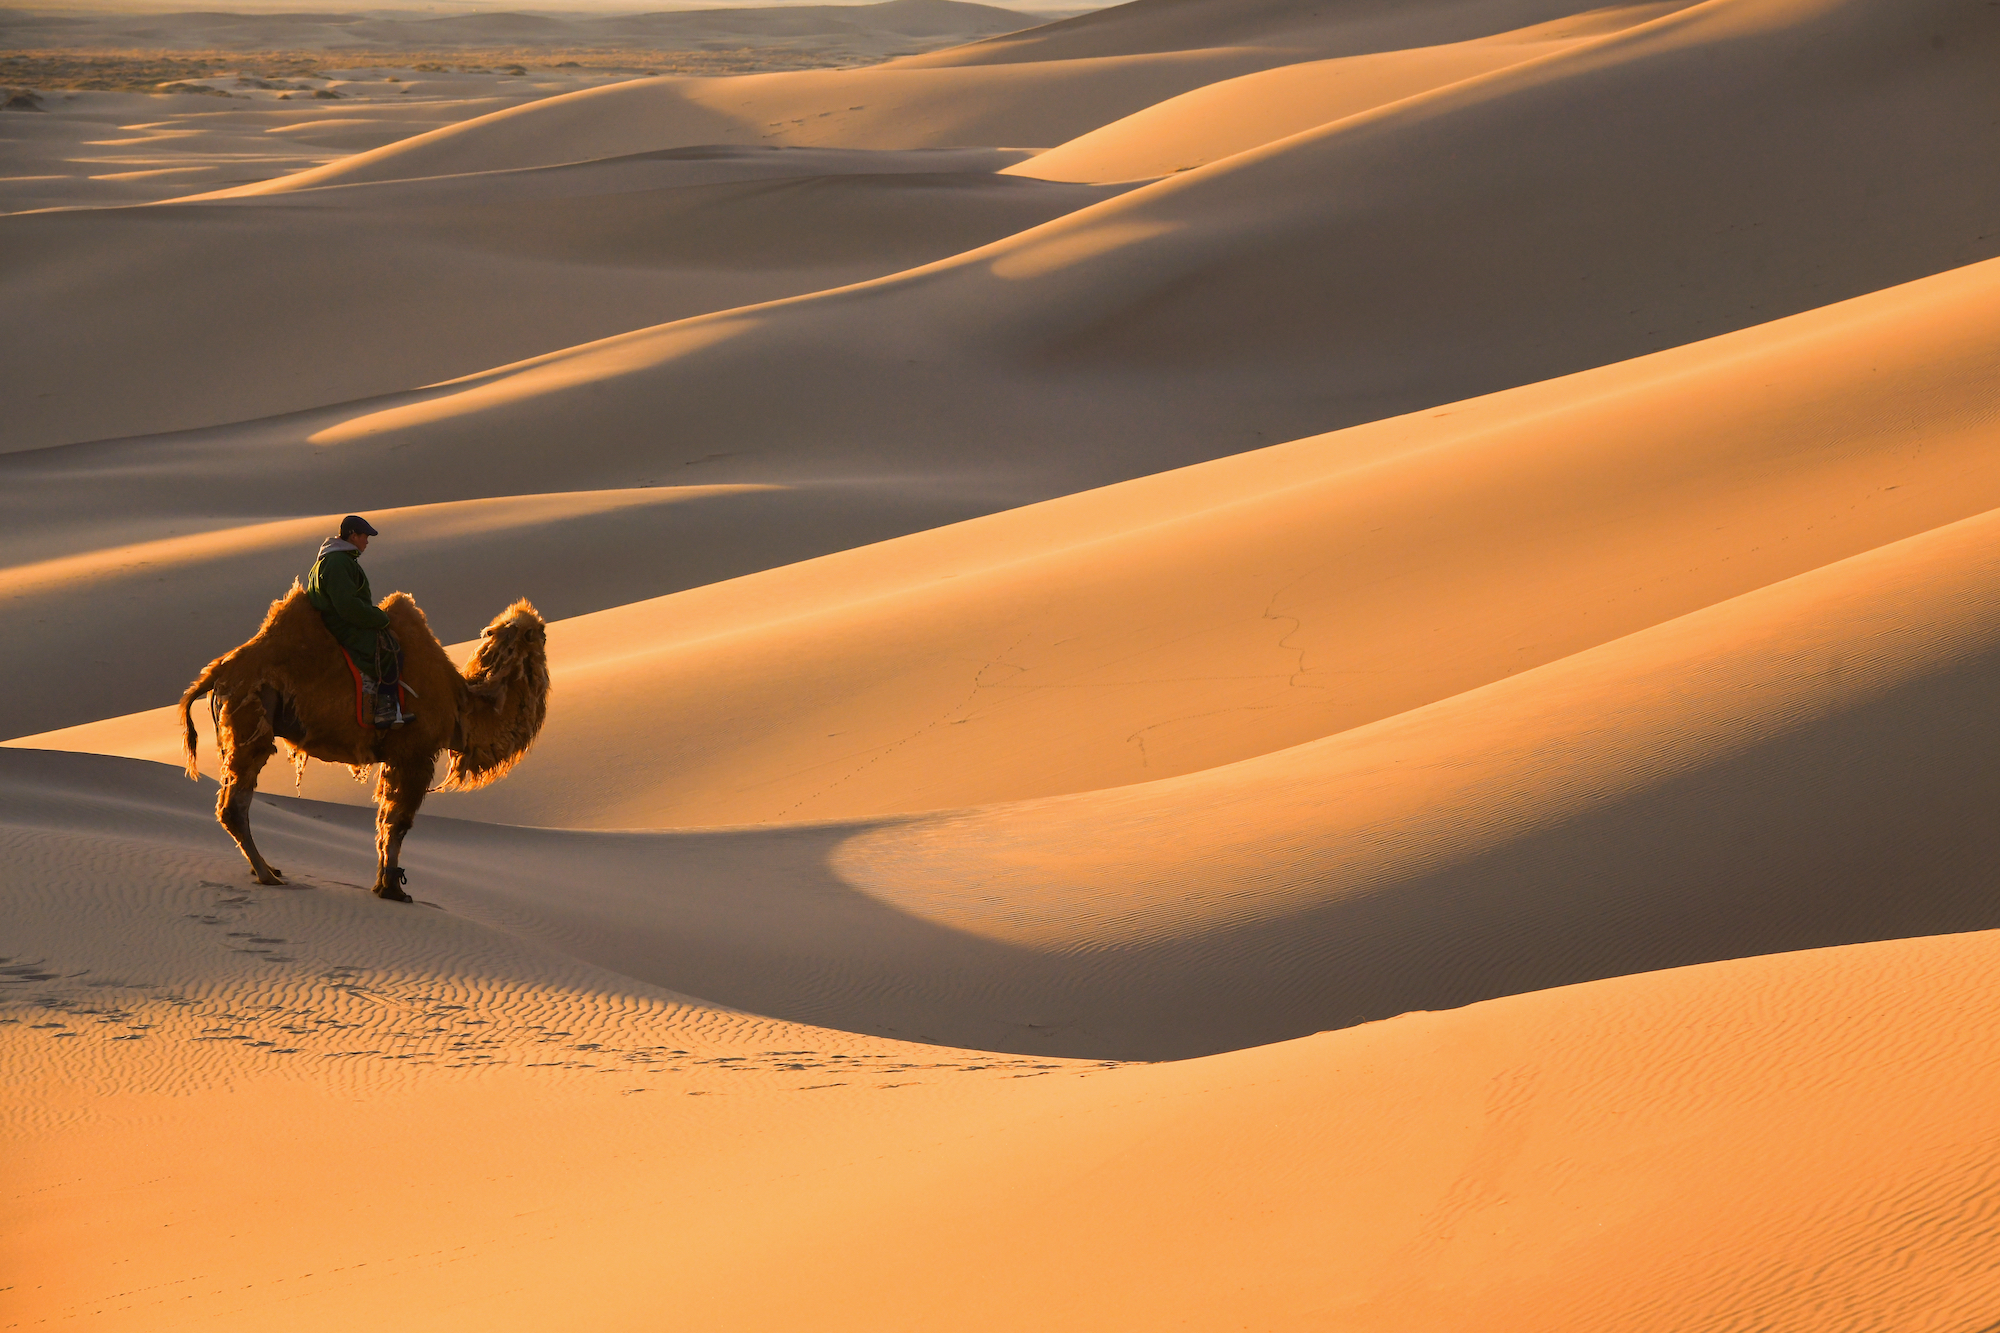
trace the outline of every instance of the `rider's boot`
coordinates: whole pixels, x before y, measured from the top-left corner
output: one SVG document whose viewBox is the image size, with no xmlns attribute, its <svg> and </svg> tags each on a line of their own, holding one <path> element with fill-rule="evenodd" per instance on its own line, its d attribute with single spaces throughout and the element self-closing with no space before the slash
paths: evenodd
<svg viewBox="0 0 2000 1333">
<path fill-rule="evenodd" d="M 374 693 L 373 723 L 379 729 L 390 729 L 401 726 L 414 719 L 414 715 L 403 710 L 400 690 L 391 682 Z"/>
</svg>

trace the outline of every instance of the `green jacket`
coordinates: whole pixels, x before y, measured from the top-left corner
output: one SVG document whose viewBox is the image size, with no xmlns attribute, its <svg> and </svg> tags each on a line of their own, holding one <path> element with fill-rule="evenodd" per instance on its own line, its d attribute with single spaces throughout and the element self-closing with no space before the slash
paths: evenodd
<svg viewBox="0 0 2000 1333">
<path fill-rule="evenodd" d="M 303 585 L 310 602 L 321 614 L 333 635 L 352 655 L 362 672 L 376 678 L 381 674 L 376 668 L 378 632 L 388 627 L 388 616 L 375 604 L 367 576 L 359 564 L 359 553 L 351 544 L 337 537 L 325 541 Z"/>
</svg>

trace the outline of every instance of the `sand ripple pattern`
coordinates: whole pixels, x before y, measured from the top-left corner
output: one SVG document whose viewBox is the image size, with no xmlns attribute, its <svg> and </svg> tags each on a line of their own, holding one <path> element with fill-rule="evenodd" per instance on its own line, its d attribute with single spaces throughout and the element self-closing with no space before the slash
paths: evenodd
<svg viewBox="0 0 2000 1333">
<path fill-rule="evenodd" d="M 187 1093 L 277 1073 L 343 1096 L 503 1069 L 516 1076 L 607 1076 L 622 1094 L 710 1095 L 829 1085 L 894 1086 L 961 1073 L 1044 1074 L 1074 1067 L 1070 1062 L 980 1056 L 819 1030 L 692 1001 L 480 928 L 435 909 L 395 912 L 350 885 L 303 877 L 289 890 L 257 890 L 218 854 L 117 837 L 0 828 L 0 861 L 11 912 L 0 961 L 0 1035 L 6 1066 L 105 1091 Z M 78 875 L 94 888 L 90 939 L 62 926 Z M 42 1130 L 46 1105 L 16 1098 L 6 1116 Z"/>
</svg>

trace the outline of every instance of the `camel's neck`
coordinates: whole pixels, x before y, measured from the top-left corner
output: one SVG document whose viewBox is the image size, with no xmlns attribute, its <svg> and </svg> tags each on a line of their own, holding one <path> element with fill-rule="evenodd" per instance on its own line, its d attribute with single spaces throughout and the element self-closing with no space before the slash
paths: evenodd
<svg viewBox="0 0 2000 1333">
<path fill-rule="evenodd" d="M 539 733 L 545 716 L 548 687 L 546 661 L 538 649 L 501 670 L 475 659 L 466 672 L 467 692 L 454 738 L 454 749 L 445 783 L 447 789 L 469 789 L 495 782 L 523 757 Z"/>
</svg>

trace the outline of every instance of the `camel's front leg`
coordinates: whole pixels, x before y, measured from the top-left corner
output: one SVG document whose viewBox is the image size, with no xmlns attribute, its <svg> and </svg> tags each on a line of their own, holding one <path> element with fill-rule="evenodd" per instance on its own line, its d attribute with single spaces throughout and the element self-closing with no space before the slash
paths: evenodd
<svg viewBox="0 0 2000 1333">
<path fill-rule="evenodd" d="M 435 762 L 433 758 L 396 765 L 385 764 L 376 791 L 378 806 L 377 829 L 378 875 L 373 892 L 384 899 L 406 903 L 414 900 L 402 888 L 405 877 L 399 865 L 400 847 L 434 778 Z"/>
<path fill-rule="evenodd" d="M 259 852 L 250 829 L 250 809 L 260 771 L 276 750 L 275 742 L 258 704 L 226 700 L 222 708 L 217 740 L 221 749 L 221 782 L 216 809 L 218 821 L 237 843 L 260 885 L 285 884 L 281 871 L 269 864 Z"/>
</svg>

